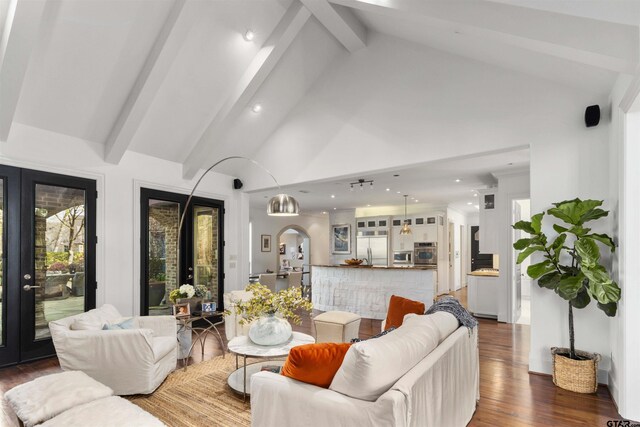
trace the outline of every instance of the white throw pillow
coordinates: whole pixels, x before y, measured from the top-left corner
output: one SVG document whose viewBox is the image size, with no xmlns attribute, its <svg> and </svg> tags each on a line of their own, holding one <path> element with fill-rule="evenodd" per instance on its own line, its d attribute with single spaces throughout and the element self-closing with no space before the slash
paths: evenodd
<svg viewBox="0 0 640 427">
<path fill-rule="evenodd" d="M 422 325 L 427 323 L 431 323 L 435 325 L 439 331 L 440 337 L 438 344 L 441 343 L 459 327 L 459 323 L 455 316 L 450 313 L 442 311 L 440 311 L 427 315 L 408 314 L 404 318 L 402 326 L 409 325 Z"/>
<path fill-rule="evenodd" d="M 89 319 L 78 318 L 71 324 L 70 329 L 73 330 L 102 330 L 104 324 L 98 320 L 89 318 Z"/>
<path fill-rule="evenodd" d="M 333 379 L 330 389 L 348 396 L 369 401 L 374 401 L 388 390 L 407 372 L 437 347 L 439 340 L 439 332 L 434 322 L 421 323 L 412 325 L 403 325 L 387 335 L 353 344 L 346 354 L 342 364 Z"/>
</svg>

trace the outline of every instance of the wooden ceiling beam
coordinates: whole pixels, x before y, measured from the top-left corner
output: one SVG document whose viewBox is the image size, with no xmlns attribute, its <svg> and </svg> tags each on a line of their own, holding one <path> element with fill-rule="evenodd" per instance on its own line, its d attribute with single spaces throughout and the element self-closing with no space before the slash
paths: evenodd
<svg viewBox="0 0 640 427">
<path fill-rule="evenodd" d="M 364 25 L 360 22 L 351 9 L 343 6 L 330 4 L 328 0 L 301 0 L 302 2 L 320 22 L 348 51 L 352 53 L 366 46 L 366 39 L 367 31 Z"/>
<path fill-rule="evenodd" d="M 172 7 L 132 88 L 106 140 L 104 156 L 106 162 L 115 164 L 119 163 L 132 141 L 172 65 L 173 61 L 182 45 L 198 13 L 185 13 L 186 0 L 174 0 Z"/>
<path fill-rule="evenodd" d="M 243 110 L 247 108 L 248 104 L 275 67 L 311 15 L 310 11 L 296 0 L 289 8 L 252 61 L 238 83 L 232 90 L 230 95 L 199 138 L 183 164 L 183 175 L 185 179 L 192 179 L 201 167 L 208 166 L 217 147 L 222 141 L 224 136 Z"/>
</svg>

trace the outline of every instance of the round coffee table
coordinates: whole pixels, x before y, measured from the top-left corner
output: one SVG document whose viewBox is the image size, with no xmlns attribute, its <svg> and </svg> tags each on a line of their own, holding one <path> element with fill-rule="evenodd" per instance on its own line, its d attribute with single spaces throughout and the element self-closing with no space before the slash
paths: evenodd
<svg viewBox="0 0 640 427">
<path fill-rule="evenodd" d="M 253 343 L 248 336 L 242 336 L 236 337 L 229 341 L 227 345 L 228 350 L 236 356 L 236 370 L 231 373 L 228 378 L 228 385 L 236 392 L 242 394 L 244 401 L 249 394 L 246 390 L 250 390 L 250 379 L 253 374 L 260 371 L 263 365 L 282 365 L 284 361 L 265 361 L 247 365 L 247 358 L 271 359 L 280 358 L 287 356 L 292 348 L 301 345 L 315 343 L 315 339 L 311 336 L 300 332 L 293 332 L 291 338 L 286 342 L 280 345 L 272 346 L 263 346 Z M 240 368 L 238 358 L 240 355 L 243 359 L 243 363 Z"/>
</svg>

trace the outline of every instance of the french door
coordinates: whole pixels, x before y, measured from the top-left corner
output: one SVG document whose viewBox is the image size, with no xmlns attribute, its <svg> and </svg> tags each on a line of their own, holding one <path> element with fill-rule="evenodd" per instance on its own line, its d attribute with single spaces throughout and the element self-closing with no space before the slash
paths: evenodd
<svg viewBox="0 0 640 427">
<path fill-rule="evenodd" d="M 155 315 L 170 314 L 172 307 L 169 297 L 171 291 L 187 283 L 199 287 L 208 299 L 216 302 L 218 307 L 222 309 L 222 300 L 224 280 L 223 264 L 224 256 L 224 201 L 194 197 L 188 207 L 179 242 L 177 241 L 179 221 L 187 203 L 188 195 L 141 188 L 141 304 L 140 311 L 142 315 Z"/>
<path fill-rule="evenodd" d="M 0 165 L 0 247 L 2 251 L 0 273 L 0 366 L 51 356 L 55 354 L 48 326 L 48 322 L 80 313 L 95 307 L 95 259 L 96 183 L 91 180 Z"/>
</svg>

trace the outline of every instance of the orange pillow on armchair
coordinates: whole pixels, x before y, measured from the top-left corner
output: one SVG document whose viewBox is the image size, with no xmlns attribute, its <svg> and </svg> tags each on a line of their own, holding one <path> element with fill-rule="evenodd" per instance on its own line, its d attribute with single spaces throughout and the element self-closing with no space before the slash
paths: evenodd
<svg viewBox="0 0 640 427">
<path fill-rule="evenodd" d="M 299 381 L 315 385 L 324 388 L 328 388 L 341 365 L 346 353 L 352 344 L 349 343 L 321 343 L 317 344 L 309 344 L 293 347 L 288 356 L 282 369 L 281 374 Z"/>
<path fill-rule="evenodd" d="M 408 299 L 398 296 L 392 295 L 390 299 L 389 306 L 385 323 L 385 329 L 392 327 L 398 328 L 402 325 L 404 316 L 409 313 L 413 313 L 421 315 L 425 313 L 425 303 Z"/>
</svg>

